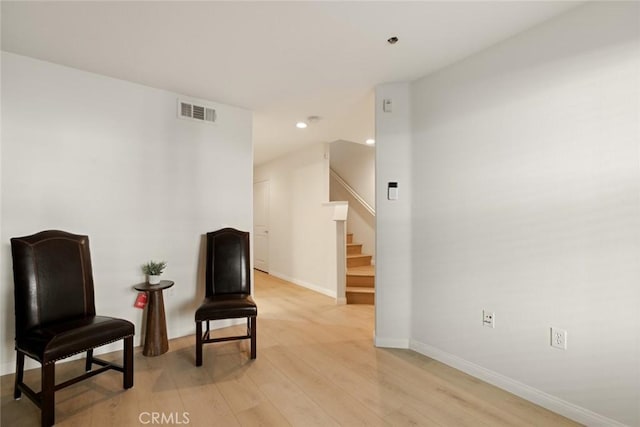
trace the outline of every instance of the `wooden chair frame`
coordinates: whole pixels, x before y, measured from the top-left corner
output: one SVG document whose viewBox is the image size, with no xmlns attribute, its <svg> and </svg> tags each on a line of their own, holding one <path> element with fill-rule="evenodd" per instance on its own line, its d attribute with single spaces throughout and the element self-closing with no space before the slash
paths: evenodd
<svg viewBox="0 0 640 427">
<path fill-rule="evenodd" d="M 196 366 L 202 366 L 202 356 L 204 344 L 209 343 L 224 342 L 228 341 L 250 339 L 250 359 L 256 359 L 256 348 L 257 326 L 256 316 L 246 317 L 247 321 L 247 333 L 244 335 L 230 336 L 211 338 L 210 333 L 210 320 L 200 321 L 196 321 Z M 202 333 L 202 323 L 206 322 L 206 330 Z"/>
<path fill-rule="evenodd" d="M 41 392 L 36 392 L 23 381 L 24 375 L 24 369 L 25 353 L 17 348 L 16 369 L 14 391 L 14 399 L 19 400 L 23 393 L 41 409 L 41 426 L 46 427 L 55 425 L 55 392 L 109 370 L 115 370 L 123 373 L 123 389 L 133 388 L 134 379 L 133 360 L 133 336 L 124 338 L 123 361 L 122 365 L 100 359 L 93 356 L 93 349 L 86 350 L 85 373 L 59 384 L 55 384 L 55 361 L 41 366 Z M 102 367 L 92 370 L 93 363 Z"/>
</svg>

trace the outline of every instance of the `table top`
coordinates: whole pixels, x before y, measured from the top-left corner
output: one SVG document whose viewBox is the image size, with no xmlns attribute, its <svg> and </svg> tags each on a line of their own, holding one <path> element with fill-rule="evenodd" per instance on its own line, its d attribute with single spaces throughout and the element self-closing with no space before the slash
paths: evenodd
<svg viewBox="0 0 640 427">
<path fill-rule="evenodd" d="M 152 285 L 145 282 L 146 283 L 141 283 L 134 286 L 134 290 L 135 289 L 139 291 L 156 291 L 165 289 L 169 288 L 174 285 L 174 281 L 166 280 L 161 280 L 159 284 Z"/>
</svg>

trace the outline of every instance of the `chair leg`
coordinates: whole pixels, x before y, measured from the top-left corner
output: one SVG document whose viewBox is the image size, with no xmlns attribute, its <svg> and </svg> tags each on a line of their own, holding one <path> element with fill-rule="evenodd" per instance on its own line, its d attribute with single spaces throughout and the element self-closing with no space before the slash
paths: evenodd
<svg viewBox="0 0 640 427">
<path fill-rule="evenodd" d="M 134 370 L 133 347 L 133 336 L 124 338 L 123 361 L 123 388 L 126 389 L 132 388 L 134 383 Z"/>
<path fill-rule="evenodd" d="M 86 356 L 85 371 L 87 372 L 91 371 L 92 367 L 93 351 L 93 349 L 89 349 Z"/>
<path fill-rule="evenodd" d="M 256 359 L 256 351 L 257 331 L 256 329 L 257 325 L 257 319 L 256 317 L 252 317 L 248 320 L 250 320 L 251 350 L 251 359 Z"/>
<path fill-rule="evenodd" d="M 202 335 L 202 322 L 200 321 L 196 321 L 196 366 L 201 366 L 202 364 L 202 354 L 203 350 Z"/>
<path fill-rule="evenodd" d="M 22 392 L 18 386 L 23 383 L 24 365 L 25 355 L 21 351 L 17 351 L 16 364 L 15 382 L 14 389 L 14 399 L 18 400 L 21 398 Z"/>
<path fill-rule="evenodd" d="M 55 363 L 48 363 L 50 364 L 43 365 L 41 371 L 41 382 L 42 386 L 41 395 L 41 427 L 52 427 L 55 423 Z"/>
</svg>

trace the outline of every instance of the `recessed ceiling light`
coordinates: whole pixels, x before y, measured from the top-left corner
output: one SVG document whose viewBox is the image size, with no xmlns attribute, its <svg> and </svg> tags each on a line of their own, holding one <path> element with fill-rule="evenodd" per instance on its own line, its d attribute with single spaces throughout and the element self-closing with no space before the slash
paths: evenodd
<svg viewBox="0 0 640 427">
<path fill-rule="evenodd" d="M 375 140 L 371 138 L 370 138 L 365 141 L 365 143 L 368 145 L 373 145 L 375 144 Z"/>
<path fill-rule="evenodd" d="M 297 128 L 302 129 L 307 128 L 307 123 L 303 122 L 297 122 L 296 125 Z"/>
</svg>

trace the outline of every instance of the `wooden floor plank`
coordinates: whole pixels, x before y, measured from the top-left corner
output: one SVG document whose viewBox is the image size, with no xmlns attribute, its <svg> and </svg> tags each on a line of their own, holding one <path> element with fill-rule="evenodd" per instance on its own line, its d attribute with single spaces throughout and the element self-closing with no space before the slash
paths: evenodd
<svg viewBox="0 0 640 427">
<path fill-rule="evenodd" d="M 373 346 L 374 307 L 363 305 L 336 305 L 333 299 L 256 271 L 255 280 L 255 298 L 259 308 L 258 327 L 258 359 L 250 360 L 248 341 L 240 341 L 209 344 L 204 347 L 203 367 L 195 367 L 194 348 L 196 339 L 192 336 L 171 340 L 169 353 L 156 357 L 144 357 L 138 347 L 135 352 L 135 384 L 133 389 L 122 390 L 122 374 L 115 372 L 105 373 L 60 391 L 57 395 L 56 416 L 58 426 L 139 426 L 149 422 L 153 413 L 160 414 L 178 424 L 198 426 L 331 426 L 459 426 L 480 427 L 509 426 L 574 426 L 578 424 L 438 362 L 408 350 L 377 348 Z M 9 426 L 39 426 L 40 412 L 28 398 L 13 400 L 13 375 L 5 375 L 0 380 L 1 424 Z M 83 360 L 58 364 L 58 382 L 83 370 Z M 39 390 L 39 370 L 25 372 L 25 379 Z M 235 326 L 215 333 L 242 333 L 244 326 Z M 119 360 L 120 351 L 101 357 Z"/>
<path fill-rule="evenodd" d="M 280 368 L 272 364 L 267 357 L 262 357 L 260 361 L 256 360 L 248 372 L 249 376 L 269 400 L 285 417 L 292 425 L 316 426 L 318 427 L 339 425 L 316 403 L 307 396 L 301 387 L 282 373 Z"/>
<path fill-rule="evenodd" d="M 538 406 L 507 392 L 437 361 L 425 357 L 412 351 L 394 349 L 390 351 L 400 358 L 405 359 L 415 367 L 425 370 L 439 378 L 444 384 L 458 384 L 459 387 L 468 391 L 475 396 L 482 396 L 483 401 L 512 414 L 518 418 L 518 423 L 537 426 L 542 425 L 570 426 L 576 424 L 570 420 L 560 417 L 556 414 L 544 408 Z"/>
<path fill-rule="evenodd" d="M 343 425 L 352 426 L 384 426 L 389 424 L 367 409 L 364 405 L 331 382 L 326 379 L 324 375 L 312 368 L 304 358 L 287 356 L 283 351 L 276 349 L 264 355 L 287 376 L 298 383 L 306 395 L 323 407 L 336 421 Z"/>
<path fill-rule="evenodd" d="M 493 407 L 483 400 L 467 392 L 464 388 L 453 385 L 442 380 L 428 371 L 417 369 L 391 354 L 387 349 L 377 349 L 357 352 L 357 342 L 351 342 L 328 350 L 339 355 L 345 364 L 355 372 L 359 372 L 364 376 L 374 374 L 376 379 L 388 387 L 397 389 L 399 393 L 407 394 L 406 399 L 416 407 L 420 407 L 419 402 L 428 403 L 439 409 L 448 409 L 449 415 L 456 418 L 450 418 L 448 422 L 465 423 L 459 417 L 460 412 L 467 412 L 467 417 L 474 420 L 474 422 L 491 426 L 529 425 L 511 414 Z M 446 421 L 440 418 L 440 422 Z"/>
<path fill-rule="evenodd" d="M 281 413 L 276 407 L 269 402 L 265 402 L 246 410 L 242 411 L 236 415 L 242 426 L 250 427 L 259 426 L 288 426 L 292 425 Z"/>
</svg>

